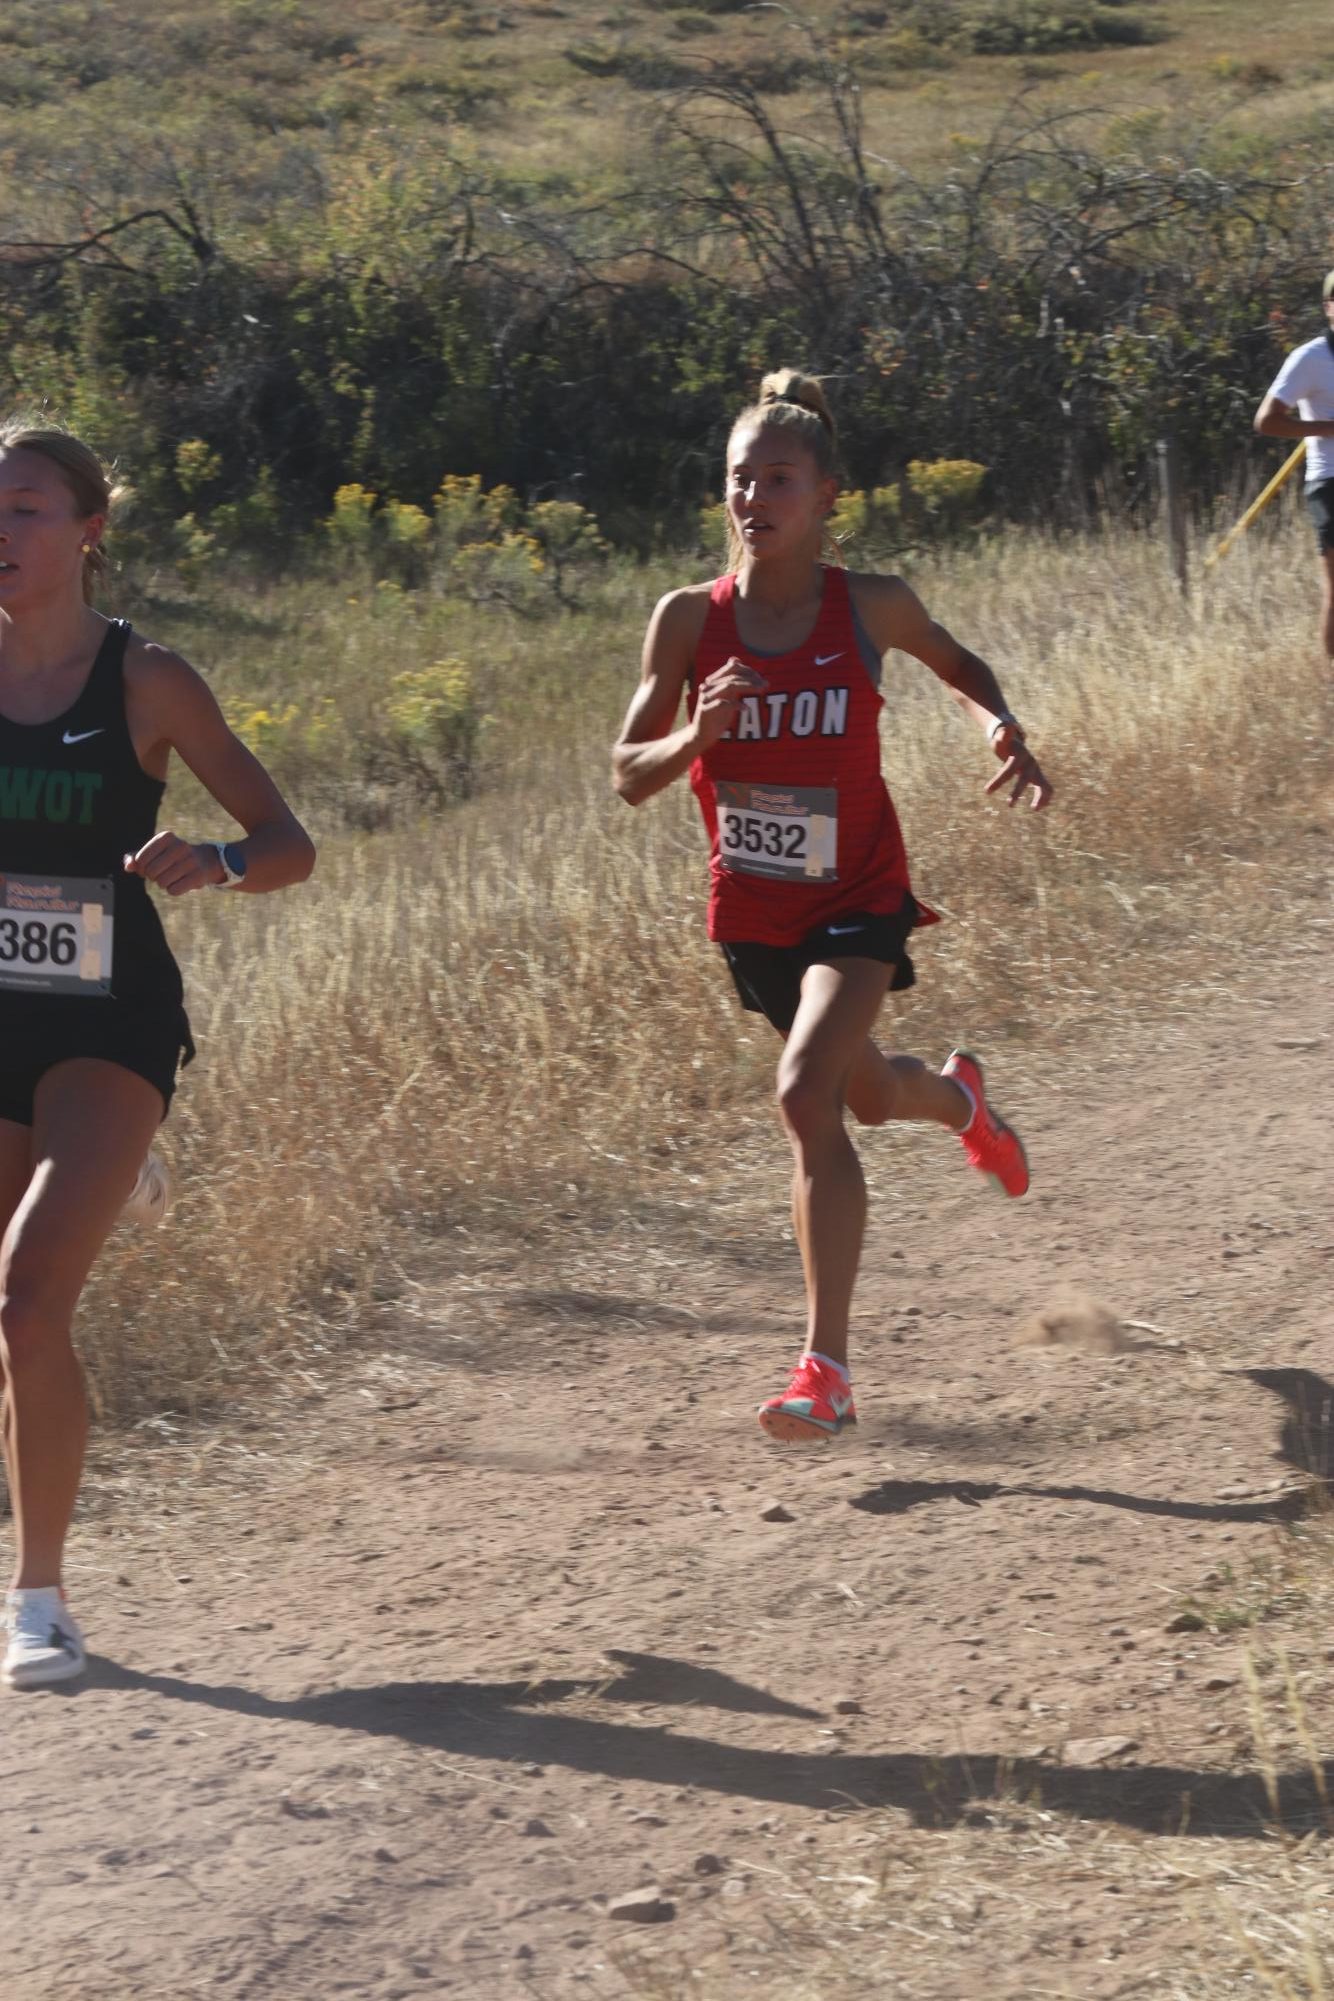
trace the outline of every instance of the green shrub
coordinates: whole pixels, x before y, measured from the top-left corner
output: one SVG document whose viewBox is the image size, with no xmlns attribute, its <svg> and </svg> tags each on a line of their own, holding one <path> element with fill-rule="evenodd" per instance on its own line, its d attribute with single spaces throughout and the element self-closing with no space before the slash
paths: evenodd
<svg viewBox="0 0 1334 2001">
<path fill-rule="evenodd" d="M 546 567 L 538 541 L 529 534 L 508 530 L 495 540 L 468 542 L 458 549 L 448 571 L 448 587 L 474 605 L 499 605 L 528 616 L 537 613 L 550 596 L 542 581 Z"/>
<path fill-rule="evenodd" d="M 1142 18 L 1096 0 L 986 0 L 968 16 L 968 40 L 975 53 L 996 55 L 1039 54 L 1075 48 L 1142 44 L 1157 38 Z"/>
<path fill-rule="evenodd" d="M 175 470 L 178 483 L 187 497 L 193 500 L 218 481 L 223 469 L 222 457 L 202 439 L 192 438 L 182 441 L 177 447 L 175 455 Z"/>
<path fill-rule="evenodd" d="M 354 482 L 339 487 L 335 492 L 332 512 L 324 525 L 331 541 L 341 553 L 369 556 L 375 544 L 376 534 L 375 514 L 379 495 Z"/>
<path fill-rule="evenodd" d="M 392 754 L 425 794 L 438 798 L 467 796 L 474 787 L 476 757 L 483 724 L 482 710 L 471 671 L 464 661 L 450 656 L 421 669 L 403 671 L 391 678 L 384 708 Z"/>
<path fill-rule="evenodd" d="M 176 520 L 174 527 L 174 559 L 177 572 L 188 585 L 198 585 L 209 570 L 218 552 L 218 536 L 191 511 Z"/>
<path fill-rule="evenodd" d="M 517 496 L 511 488 L 503 484 L 487 489 L 479 475 L 447 474 L 441 481 L 432 503 L 437 546 L 447 563 L 457 550 L 469 543 L 487 541 L 514 525 L 522 512 Z"/>
<path fill-rule="evenodd" d="M 379 517 L 387 563 L 390 573 L 402 582 L 413 585 L 424 581 L 428 568 L 433 523 L 430 516 L 419 506 L 392 500 L 387 501 Z"/>
<path fill-rule="evenodd" d="M 907 486 L 927 516 L 941 526 L 955 527 L 976 509 L 987 468 L 973 461 L 958 459 L 933 461 L 912 460 L 907 467 Z"/>
<path fill-rule="evenodd" d="M 852 567 L 884 560 L 905 547 L 908 541 L 902 522 L 901 492 L 896 484 L 868 490 L 850 489 L 841 493 L 829 520 L 830 532 Z"/>
<path fill-rule="evenodd" d="M 574 502 L 553 500 L 534 504 L 527 512 L 525 527 L 540 549 L 555 594 L 560 601 L 569 604 L 565 586 L 571 575 L 579 570 L 601 565 L 610 553 L 608 544 L 600 534 L 596 520 L 585 508 Z"/>
</svg>

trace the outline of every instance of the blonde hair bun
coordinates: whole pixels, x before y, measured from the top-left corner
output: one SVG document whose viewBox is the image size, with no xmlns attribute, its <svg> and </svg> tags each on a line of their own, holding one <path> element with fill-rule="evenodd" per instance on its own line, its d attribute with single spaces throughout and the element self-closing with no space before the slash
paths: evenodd
<svg viewBox="0 0 1334 2001">
<path fill-rule="evenodd" d="M 761 382 L 758 399 L 759 408 L 766 411 L 777 405 L 796 406 L 817 418 L 832 440 L 835 436 L 834 420 L 820 380 L 791 367 L 768 373 Z"/>
</svg>

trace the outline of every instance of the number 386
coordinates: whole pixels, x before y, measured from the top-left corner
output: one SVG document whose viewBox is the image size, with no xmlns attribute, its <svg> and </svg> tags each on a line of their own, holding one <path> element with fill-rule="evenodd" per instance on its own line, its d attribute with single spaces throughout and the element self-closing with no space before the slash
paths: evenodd
<svg viewBox="0 0 1334 2001">
<path fill-rule="evenodd" d="M 49 926 L 39 920 L 30 920 L 22 924 L 14 917 L 2 917 L 0 921 L 0 963 L 11 964 L 19 962 L 33 966 L 51 964 L 62 968 L 73 963 L 77 948 L 76 926 L 71 922 L 61 921 Z"/>
</svg>

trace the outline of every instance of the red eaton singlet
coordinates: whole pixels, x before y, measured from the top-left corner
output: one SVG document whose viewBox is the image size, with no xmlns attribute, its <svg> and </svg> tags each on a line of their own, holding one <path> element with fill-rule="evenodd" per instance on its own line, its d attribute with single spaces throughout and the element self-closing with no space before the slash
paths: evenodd
<svg viewBox="0 0 1334 2001">
<path fill-rule="evenodd" d="M 894 915 L 911 889 L 899 822 L 881 773 L 878 719 L 883 701 L 865 661 L 846 574 L 825 566 L 821 605 L 814 629 L 803 646 L 782 655 L 758 654 L 744 647 L 736 627 L 734 574 L 716 581 L 692 669 L 686 707 L 692 716 L 700 683 L 734 655 L 765 676 L 767 691 L 744 697 L 733 730 L 691 766 L 690 777 L 711 840 L 708 936 L 722 942 L 791 945 L 843 912 Z M 919 922 L 937 921 L 924 907 Z"/>
</svg>

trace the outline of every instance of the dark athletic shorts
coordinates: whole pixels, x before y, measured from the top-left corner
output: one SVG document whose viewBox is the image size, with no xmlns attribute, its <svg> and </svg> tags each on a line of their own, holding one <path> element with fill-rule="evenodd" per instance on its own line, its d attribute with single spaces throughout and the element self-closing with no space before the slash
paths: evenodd
<svg viewBox="0 0 1334 2001">
<path fill-rule="evenodd" d="M 77 1001 L 78 1016 L 67 1015 L 55 1005 L 41 1021 L 4 1033 L 0 1054 L 0 1119 L 31 1127 L 34 1116 L 34 1093 L 43 1075 L 57 1064 L 75 1058 L 95 1058 L 113 1062 L 150 1082 L 162 1095 L 165 1116 L 174 1092 L 178 1070 L 194 1058 L 195 1051 L 185 1010 L 172 1002 L 142 1007 L 110 1001 L 105 1003 Z"/>
<path fill-rule="evenodd" d="M 1334 553 L 1334 479 L 1327 479 L 1305 490 L 1305 500 L 1315 528 L 1318 545 L 1323 554 Z"/>
<path fill-rule="evenodd" d="M 782 1035 L 790 1032 L 800 1003 L 802 978 L 810 965 L 846 957 L 869 958 L 895 967 L 888 991 L 903 992 L 915 984 L 915 969 L 905 946 L 917 919 L 917 905 L 909 895 L 899 911 L 890 916 L 853 911 L 843 914 L 812 930 L 793 947 L 746 942 L 721 944 L 743 1008 L 763 1014 Z"/>
</svg>

